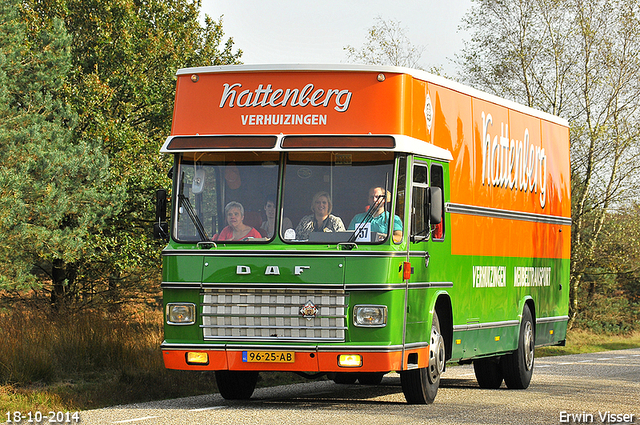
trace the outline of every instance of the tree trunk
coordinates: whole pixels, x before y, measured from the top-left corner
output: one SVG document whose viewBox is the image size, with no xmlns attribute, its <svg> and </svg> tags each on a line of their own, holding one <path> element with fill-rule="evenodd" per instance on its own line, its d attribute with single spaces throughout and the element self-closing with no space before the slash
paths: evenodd
<svg viewBox="0 0 640 425">
<path fill-rule="evenodd" d="M 52 267 L 52 281 L 51 304 L 54 310 L 58 310 L 65 296 L 65 288 L 66 278 L 65 265 L 64 261 L 60 259 L 55 259 L 57 260 L 53 260 Z"/>
</svg>

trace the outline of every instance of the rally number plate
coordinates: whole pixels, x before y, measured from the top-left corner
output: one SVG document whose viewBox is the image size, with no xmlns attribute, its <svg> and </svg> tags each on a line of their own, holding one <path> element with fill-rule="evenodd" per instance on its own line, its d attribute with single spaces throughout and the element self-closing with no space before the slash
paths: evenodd
<svg viewBox="0 0 640 425">
<path fill-rule="evenodd" d="M 242 358 L 243 362 L 258 362 L 281 363 L 295 363 L 295 352 L 285 351 L 242 351 Z"/>
</svg>

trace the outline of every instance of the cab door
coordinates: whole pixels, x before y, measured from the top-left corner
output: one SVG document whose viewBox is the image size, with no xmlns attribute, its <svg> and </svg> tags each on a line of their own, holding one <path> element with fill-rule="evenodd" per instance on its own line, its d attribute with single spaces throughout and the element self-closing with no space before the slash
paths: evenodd
<svg viewBox="0 0 640 425">
<path fill-rule="evenodd" d="M 419 343 L 428 341 L 431 319 L 430 311 L 432 307 L 432 302 L 438 291 L 449 289 L 453 285 L 447 278 L 445 271 L 447 259 L 446 226 L 443 208 L 438 221 L 431 216 L 429 206 L 431 201 L 430 197 L 439 197 L 438 202 L 443 206 L 444 196 L 444 166 L 434 161 L 414 159 L 412 167 L 410 194 L 411 192 L 409 243 L 409 261 L 411 265 L 411 276 L 408 283 L 407 310 L 407 343 Z"/>
</svg>

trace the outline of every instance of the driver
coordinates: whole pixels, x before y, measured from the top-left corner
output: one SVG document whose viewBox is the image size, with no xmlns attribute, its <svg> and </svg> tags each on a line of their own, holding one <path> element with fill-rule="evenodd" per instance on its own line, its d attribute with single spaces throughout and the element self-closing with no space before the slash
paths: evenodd
<svg viewBox="0 0 640 425">
<path fill-rule="evenodd" d="M 375 232 L 383 234 L 388 234 L 389 213 L 385 209 L 386 202 L 390 202 L 390 193 L 381 187 L 372 187 L 369 191 L 369 208 L 374 213 L 368 212 L 356 214 L 349 224 L 348 230 L 354 230 L 364 221 L 367 214 L 371 217 L 369 221 L 371 224 L 371 232 Z M 401 218 L 394 216 L 393 237 L 394 242 L 398 243 L 402 240 L 403 230 Z"/>
</svg>

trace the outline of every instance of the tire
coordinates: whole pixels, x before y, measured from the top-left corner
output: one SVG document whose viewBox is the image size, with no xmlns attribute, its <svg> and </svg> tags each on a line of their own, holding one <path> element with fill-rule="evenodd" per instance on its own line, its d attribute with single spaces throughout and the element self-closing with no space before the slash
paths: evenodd
<svg viewBox="0 0 640 425">
<path fill-rule="evenodd" d="M 359 383 L 365 385 L 376 385 L 380 384 L 385 374 L 384 372 L 372 372 L 370 373 L 358 373 L 358 379 Z"/>
<path fill-rule="evenodd" d="M 516 351 L 508 355 L 503 357 L 501 363 L 504 380 L 508 388 L 513 389 L 527 389 L 530 383 L 534 366 L 534 355 L 535 345 L 534 322 L 529 307 L 525 305 L 522 317 L 519 334 L 518 347 Z"/>
<path fill-rule="evenodd" d="M 499 357 L 494 358 L 490 358 L 474 360 L 473 365 L 476 378 L 480 388 L 487 389 L 499 389 L 503 381 L 503 375 Z"/>
<path fill-rule="evenodd" d="M 250 371 L 228 371 L 224 370 L 215 372 L 216 381 L 218 389 L 223 398 L 230 400 L 245 400 L 250 398 L 254 391 L 258 378 L 259 373 Z"/>
<path fill-rule="evenodd" d="M 350 385 L 355 383 L 358 376 L 354 373 L 342 372 L 338 372 L 331 378 L 335 383 L 339 384 Z"/>
<path fill-rule="evenodd" d="M 401 372 L 401 385 L 406 399 L 409 404 L 431 404 L 435 399 L 446 360 L 445 347 L 444 340 L 440 332 L 440 327 L 437 313 L 434 313 L 432 322 L 429 351 L 429 364 L 427 368 L 414 369 Z"/>
</svg>

